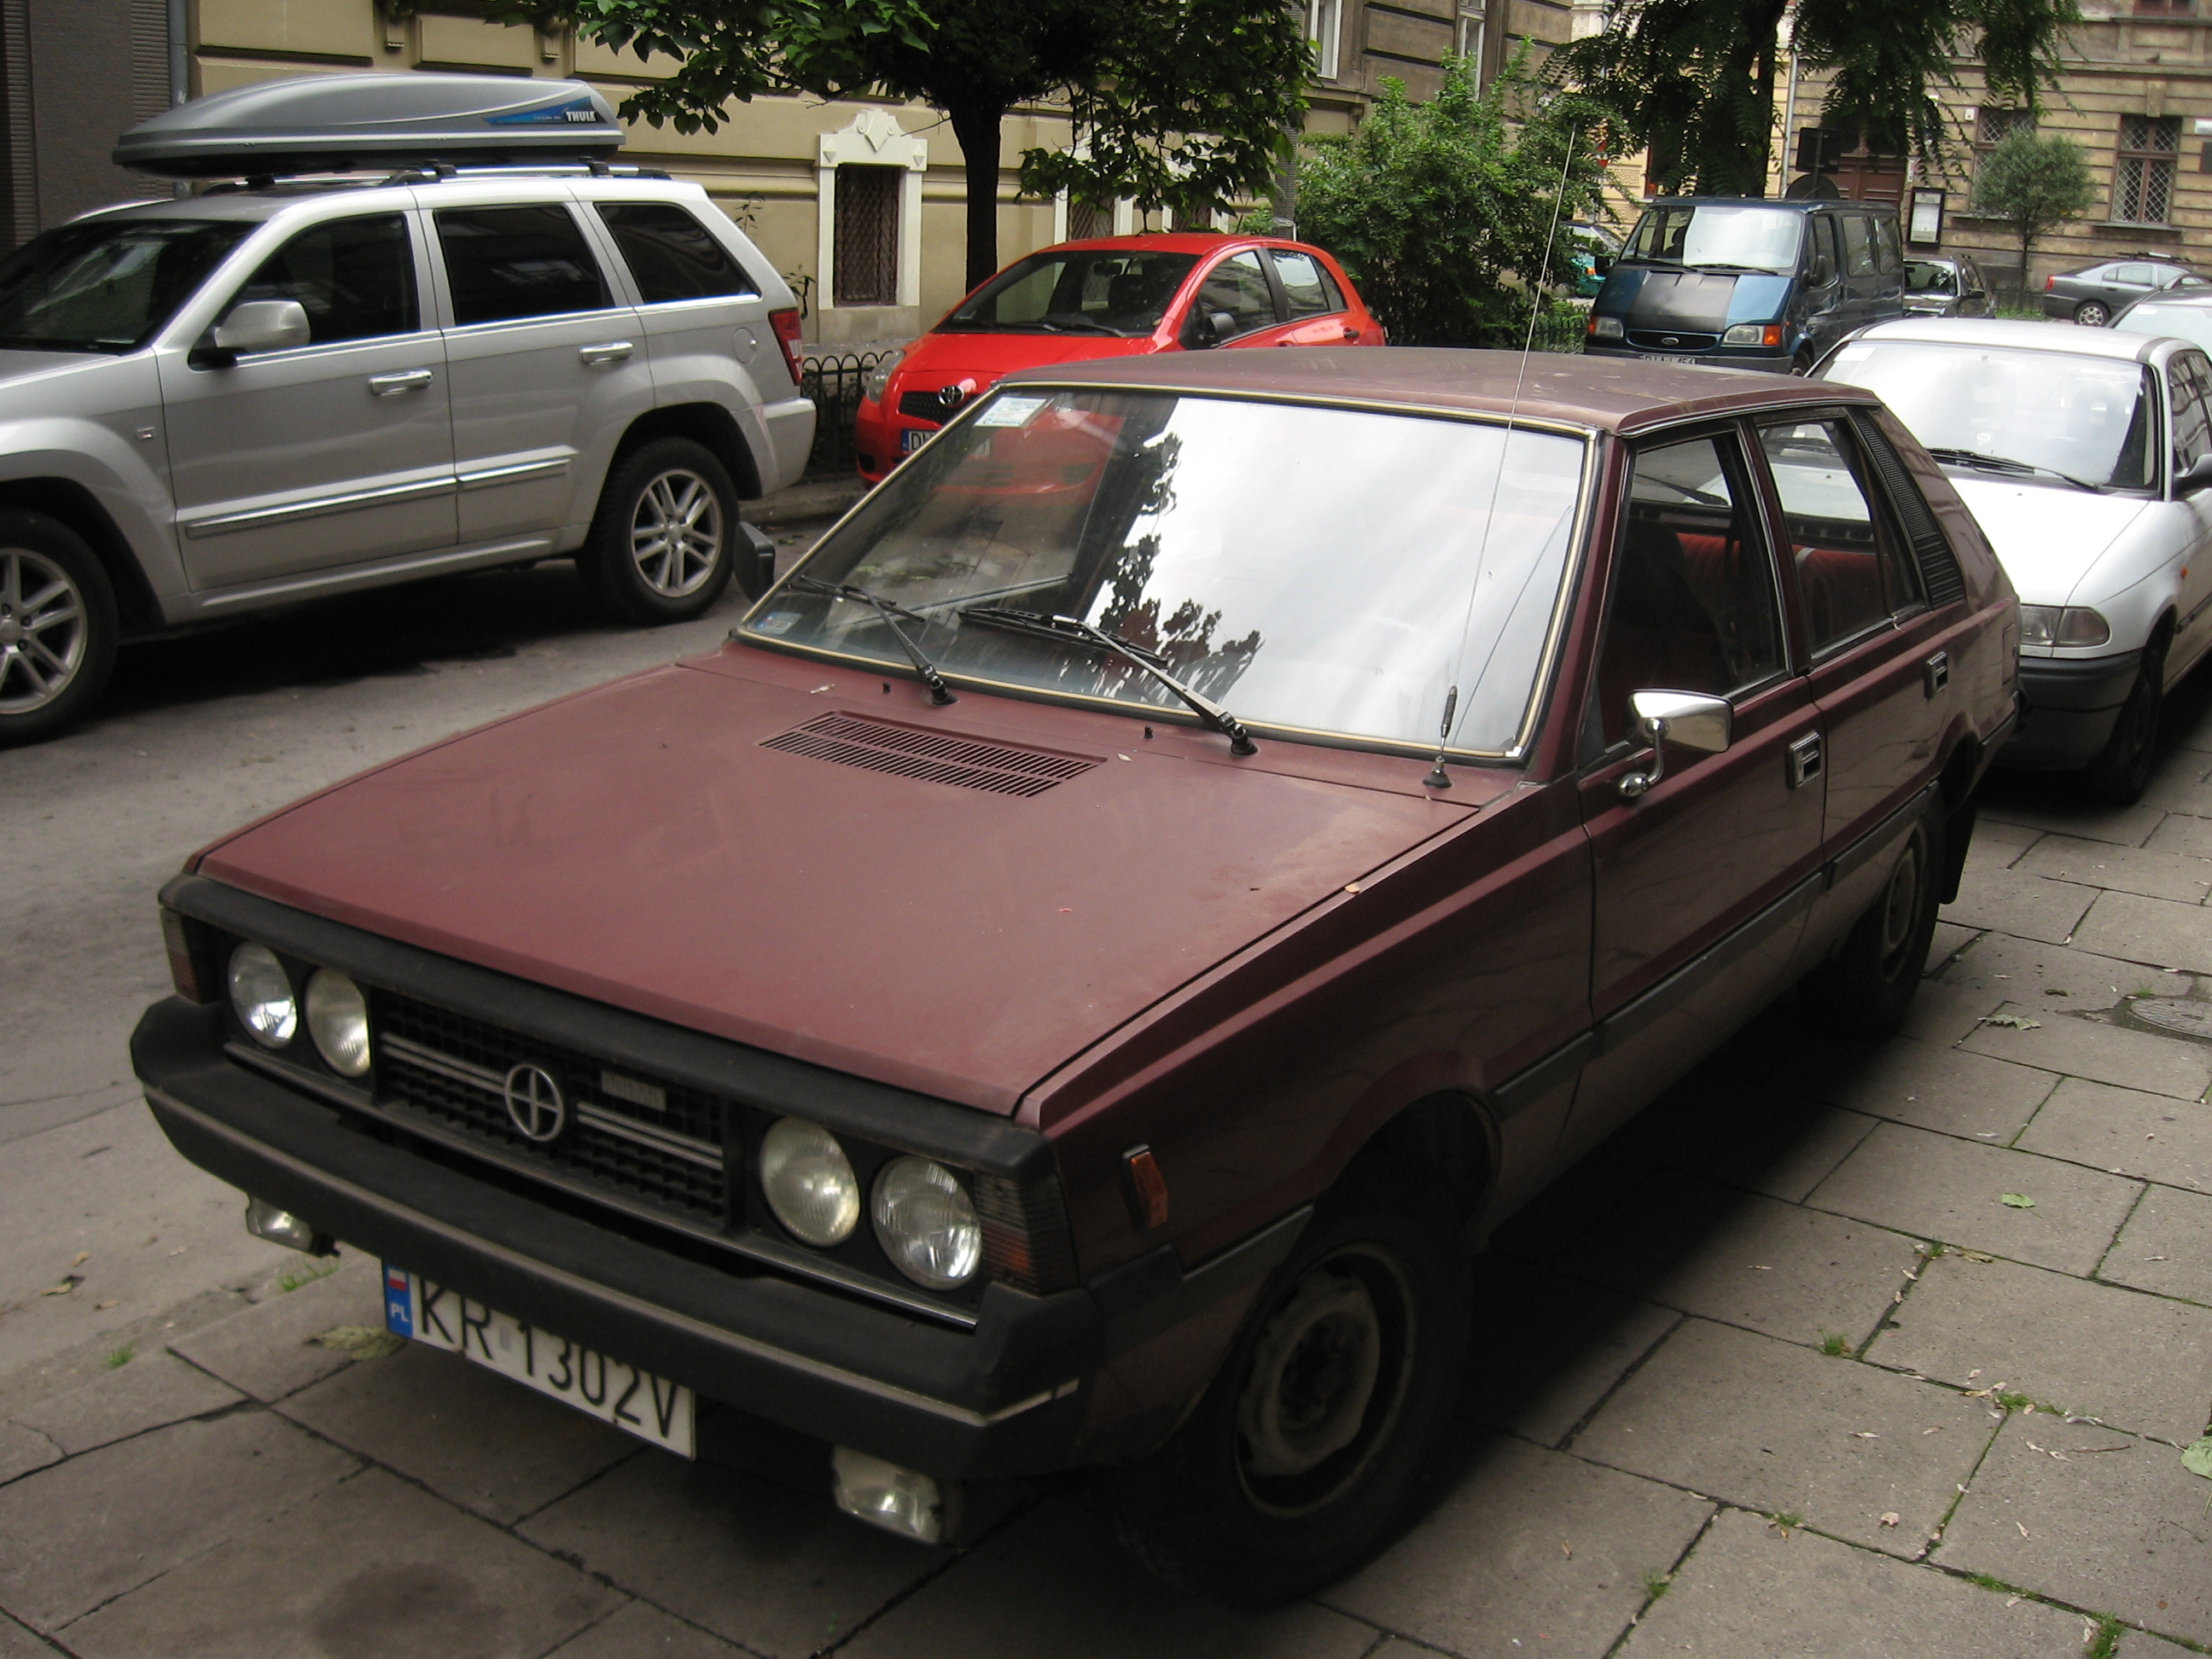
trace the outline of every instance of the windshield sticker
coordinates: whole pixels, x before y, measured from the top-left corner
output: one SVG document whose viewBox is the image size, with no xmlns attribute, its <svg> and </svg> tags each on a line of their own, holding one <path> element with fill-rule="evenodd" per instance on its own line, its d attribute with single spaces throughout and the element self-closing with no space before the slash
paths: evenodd
<svg viewBox="0 0 2212 1659">
<path fill-rule="evenodd" d="M 1035 415 L 1052 401 L 1050 397 L 1006 396 L 998 399 L 976 416 L 975 425 L 985 428 L 1024 427 Z"/>
<path fill-rule="evenodd" d="M 787 632 L 798 620 L 800 613 L 794 609 L 784 609 L 769 614 L 754 625 L 755 631 L 774 636 L 779 636 Z"/>
</svg>

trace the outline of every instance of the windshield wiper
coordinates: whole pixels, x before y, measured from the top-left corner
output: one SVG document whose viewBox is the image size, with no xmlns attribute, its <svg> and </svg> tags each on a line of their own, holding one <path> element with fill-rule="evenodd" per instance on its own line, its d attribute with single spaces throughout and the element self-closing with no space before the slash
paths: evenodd
<svg viewBox="0 0 2212 1659">
<path fill-rule="evenodd" d="M 1691 268 L 1701 272 L 1720 272 L 1742 274 L 1778 275 L 1782 273 L 1771 267 L 1753 266 L 1721 262 L 1696 262 Z"/>
<path fill-rule="evenodd" d="M 1231 739 L 1231 752 L 1242 757 L 1259 752 L 1248 730 L 1231 714 L 1167 672 L 1159 654 L 1074 617 L 1042 615 L 1013 608 L 987 605 L 965 607 L 959 613 L 963 619 L 1037 636 L 1088 643 L 1130 661 L 1175 694 L 1208 724 Z"/>
<path fill-rule="evenodd" d="M 1039 325 L 1057 331 L 1090 332 L 1123 338 L 1122 331 L 1086 318 L 1070 317 L 1056 314 L 1039 319 Z"/>
<path fill-rule="evenodd" d="M 941 706 L 955 703 L 958 699 L 933 665 L 899 626 L 896 617 L 902 617 L 927 625 L 927 618 L 854 584 L 833 584 L 799 574 L 786 578 L 785 586 L 797 591 L 862 603 L 873 608 L 904 651 L 922 682 L 930 688 L 932 705 Z"/>
<path fill-rule="evenodd" d="M 1939 463 L 2010 475 L 2042 474 L 2056 477 L 2076 488 L 2094 493 L 2104 493 L 2104 487 L 2048 466 L 1956 448 L 1930 448 L 1928 453 Z"/>
</svg>

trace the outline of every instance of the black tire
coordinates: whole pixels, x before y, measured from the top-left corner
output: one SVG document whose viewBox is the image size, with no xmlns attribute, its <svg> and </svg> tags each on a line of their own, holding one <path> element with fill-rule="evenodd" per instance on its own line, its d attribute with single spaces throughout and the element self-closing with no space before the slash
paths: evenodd
<svg viewBox="0 0 2212 1659">
<path fill-rule="evenodd" d="M 2105 327 L 2111 320 L 2111 310 L 2101 301 L 2087 301 L 2076 307 L 2072 319 L 2078 325 L 2089 327 Z"/>
<path fill-rule="evenodd" d="M 1916 823 L 1886 883 L 1833 957 L 1806 978 L 1804 990 L 1822 1024 L 1841 1036 L 1883 1037 L 1895 1031 L 1905 1019 L 1926 965 L 1938 912 L 1944 875 L 1942 818 L 1930 812 Z"/>
<path fill-rule="evenodd" d="M 1103 1472 L 1106 1495 L 1124 1544 L 1158 1575 L 1235 1604 L 1265 1607 L 1297 1596 L 1338 1576 L 1389 1540 L 1421 1495 L 1462 1382 L 1471 1323 L 1468 1261 L 1457 1217 L 1431 1176 L 1405 1164 L 1376 1156 L 1356 1163 L 1322 1205 L 1292 1256 L 1268 1282 L 1206 1396 L 1176 1436 L 1152 1456 Z"/>
<path fill-rule="evenodd" d="M 111 580 L 96 555 L 81 537 L 63 522 L 40 512 L 0 510 L 0 748 L 33 743 L 57 734 L 82 717 L 103 691 L 112 674 L 120 636 L 118 610 Z"/>
<path fill-rule="evenodd" d="M 1795 377 L 1808 377 L 1815 368 L 1816 359 L 1810 352 L 1801 351 L 1794 357 L 1789 372 Z"/>
<path fill-rule="evenodd" d="M 2155 649 L 2146 655 L 2106 745 L 2080 773 L 2079 786 L 2083 793 L 2100 802 L 2118 805 L 2135 805 L 2148 788 L 2155 764 L 2157 736 L 2163 701 L 2163 649 Z"/>
<path fill-rule="evenodd" d="M 726 469 L 708 447 L 688 438 L 665 437 L 647 441 L 619 459 L 606 481 L 586 547 L 578 556 L 578 568 L 594 602 L 622 621 L 647 626 L 690 620 L 705 613 L 721 598 L 732 578 L 738 501 Z"/>
</svg>

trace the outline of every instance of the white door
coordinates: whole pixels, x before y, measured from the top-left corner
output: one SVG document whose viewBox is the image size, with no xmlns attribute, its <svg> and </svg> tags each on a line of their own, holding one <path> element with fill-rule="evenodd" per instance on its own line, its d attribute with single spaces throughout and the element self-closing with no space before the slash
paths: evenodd
<svg viewBox="0 0 2212 1659">
<path fill-rule="evenodd" d="M 2186 545 L 2181 551 L 2176 584 L 2176 628 L 2165 665 L 2169 684 L 2212 650 L 2212 487 L 2179 495 L 2177 502 L 2164 511 L 2186 515 Z M 2167 368 L 2172 453 L 2171 465 L 2176 479 L 2198 458 L 2212 452 L 2212 363 L 2200 352 L 2177 353 Z"/>
</svg>

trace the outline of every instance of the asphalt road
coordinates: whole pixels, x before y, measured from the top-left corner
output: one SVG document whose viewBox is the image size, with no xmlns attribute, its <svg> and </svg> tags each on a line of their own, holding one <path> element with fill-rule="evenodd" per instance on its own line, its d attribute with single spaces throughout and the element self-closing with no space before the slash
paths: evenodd
<svg viewBox="0 0 2212 1659">
<path fill-rule="evenodd" d="M 380 762 L 550 697 L 718 646 L 746 602 L 734 591 L 700 621 L 653 631 L 614 628 L 598 620 L 567 562 L 459 577 L 313 604 L 218 630 L 130 647 L 96 718 L 59 740 L 0 754 L 0 1405 L 67 1385 L 121 1346 L 231 1311 L 242 1288 L 289 1265 L 288 1254 L 244 1235 L 234 1194 L 182 1164 L 155 1130 L 131 1079 L 126 1039 L 141 1011 L 168 988 L 155 896 L 191 851 L 252 817 Z M 820 523 L 772 530 L 787 560 L 805 549 Z"/>
</svg>

